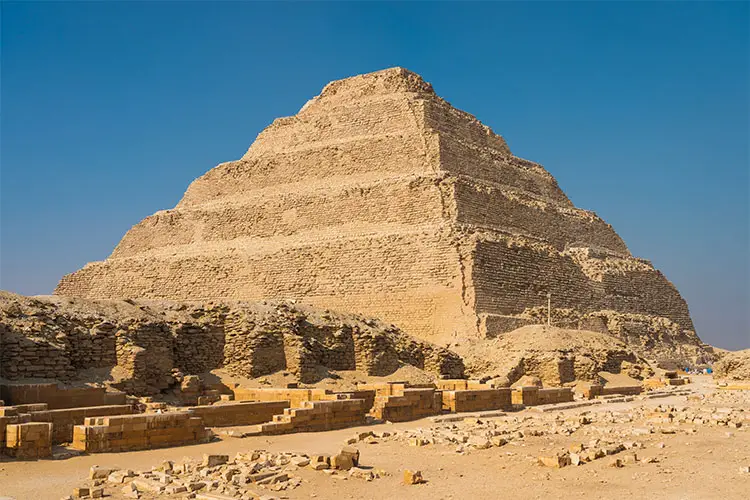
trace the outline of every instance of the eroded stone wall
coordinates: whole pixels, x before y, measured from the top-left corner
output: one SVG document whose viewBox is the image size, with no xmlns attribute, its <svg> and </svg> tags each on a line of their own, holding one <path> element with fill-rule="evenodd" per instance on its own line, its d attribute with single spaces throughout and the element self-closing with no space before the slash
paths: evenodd
<svg viewBox="0 0 750 500">
<path fill-rule="evenodd" d="M 438 376 L 463 377 L 463 362 L 459 356 L 445 348 L 409 337 L 397 328 L 372 319 L 345 315 L 282 303 L 237 303 L 187 304 L 146 301 L 90 301 L 59 298 L 30 298 L 0 292 L 0 335 L 3 345 L 0 377 L 18 381 L 38 372 L 38 377 L 68 381 L 97 378 L 88 368 L 110 368 L 101 380 L 131 394 L 153 394 L 176 388 L 187 374 L 202 374 L 219 367 L 236 376 L 257 377 L 286 369 L 303 382 L 317 382 L 326 370 L 357 370 L 367 375 L 389 375 L 404 365 L 411 365 Z M 11 392 L 12 385 L 3 386 L 11 404 L 55 400 L 50 391 L 57 391 L 56 383 L 22 387 L 28 397 L 21 401 L 21 396 Z M 67 389 L 65 400 L 75 400 L 69 393 L 82 392 L 78 406 L 122 403 L 108 400 L 103 388 Z M 28 392 L 35 387 L 45 395 Z M 87 360 L 89 365 L 80 365 L 81 358 Z M 93 392 L 102 402 L 93 401 Z M 44 364 L 43 359 L 52 359 L 52 363 Z"/>
</svg>

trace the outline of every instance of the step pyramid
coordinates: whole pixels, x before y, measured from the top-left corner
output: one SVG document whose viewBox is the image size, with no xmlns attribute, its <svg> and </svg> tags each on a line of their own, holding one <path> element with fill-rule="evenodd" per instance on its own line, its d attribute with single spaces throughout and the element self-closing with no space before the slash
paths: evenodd
<svg viewBox="0 0 750 500">
<path fill-rule="evenodd" d="M 242 159 L 220 164 L 192 183 L 175 209 L 157 212 L 130 229 L 106 261 L 91 263 L 62 279 L 54 293 L 91 298 L 246 299 L 297 299 L 325 308 L 376 316 L 401 326 L 408 333 L 441 342 L 478 335 L 493 336 L 528 323 L 546 321 L 547 293 L 551 293 L 554 324 L 606 331 L 643 343 L 665 341 L 699 344 L 686 303 L 672 284 L 646 260 L 634 258 L 612 227 L 591 211 L 575 208 L 550 173 L 539 164 L 514 156 L 503 138 L 472 116 L 442 100 L 420 76 L 400 67 L 331 82 L 294 116 L 277 119 L 258 136 Z"/>
</svg>

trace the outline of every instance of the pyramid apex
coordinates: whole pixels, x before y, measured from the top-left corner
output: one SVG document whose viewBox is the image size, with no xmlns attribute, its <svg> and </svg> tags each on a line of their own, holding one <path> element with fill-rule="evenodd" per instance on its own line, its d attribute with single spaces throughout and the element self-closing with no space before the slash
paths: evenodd
<svg viewBox="0 0 750 500">
<path fill-rule="evenodd" d="M 326 85 L 319 97 L 327 97 L 343 93 L 357 93 L 366 94 L 400 92 L 413 92 L 429 94 L 435 94 L 431 84 L 427 83 L 420 75 L 403 67 L 398 66 L 349 77 L 333 81 Z"/>
</svg>

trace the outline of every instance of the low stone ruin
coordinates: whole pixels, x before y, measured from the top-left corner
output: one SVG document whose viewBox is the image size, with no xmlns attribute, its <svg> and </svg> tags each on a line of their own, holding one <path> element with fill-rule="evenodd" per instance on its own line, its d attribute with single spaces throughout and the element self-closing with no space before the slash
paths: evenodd
<svg viewBox="0 0 750 500">
<path fill-rule="evenodd" d="M 739 351 L 725 353 L 717 363 L 713 367 L 715 377 L 722 378 L 729 380 L 750 382 L 750 349 L 746 349 Z"/>
<path fill-rule="evenodd" d="M 171 412 L 162 414 L 125 415 L 102 417 L 90 417 L 85 419 L 85 423 L 74 428 L 72 448 L 77 450 L 92 453 L 131 451 L 209 442 L 212 434 L 205 427 L 202 417 L 195 417 L 189 412 Z"/>
<path fill-rule="evenodd" d="M 203 373 L 220 368 L 233 375 L 251 378 L 286 370 L 303 383 L 316 382 L 328 374 L 327 370 L 350 370 L 373 376 L 389 375 L 403 365 L 411 365 L 437 377 L 462 378 L 464 369 L 462 359 L 450 350 L 408 336 L 394 326 L 358 316 L 336 314 L 284 303 L 231 303 L 187 304 L 141 301 L 94 301 L 56 297 L 31 298 L 0 292 L 0 377 L 10 380 L 42 378 L 66 381 L 87 380 L 86 373 L 96 369 L 107 369 L 115 379 L 109 385 L 134 395 L 153 395 L 179 388 L 186 375 Z"/>
</svg>

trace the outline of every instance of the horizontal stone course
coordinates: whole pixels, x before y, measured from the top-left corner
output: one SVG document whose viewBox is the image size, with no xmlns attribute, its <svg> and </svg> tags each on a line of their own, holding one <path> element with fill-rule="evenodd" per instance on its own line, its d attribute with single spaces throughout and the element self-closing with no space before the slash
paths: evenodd
<svg viewBox="0 0 750 500">
<path fill-rule="evenodd" d="M 46 383 L 36 384 L 25 383 L 21 384 L 0 384 L 0 393 L 5 401 L 10 405 L 17 406 L 37 403 L 46 404 L 48 409 L 56 409 L 112 405 L 123 405 L 127 401 L 125 392 L 109 391 L 102 387 L 72 387 L 68 388 L 62 387 L 55 383 Z"/>
<path fill-rule="evenodd" d="M 498 389 L 451 390 L 449 391 L 442 391 L 442 408 L 444 411 L 457 412 L 469 412 L 491 410 L 509 410 L 512 408 L 511 389 L 507 388 L 500 388 Z"/>
<path fill-rule="evenodd" d="M 205 427 L 200 417 L 193 417 L 190 412 L 175 412 L 160 414 L 149 414 L 86 418 L 85 423 L 74 427 L 72 447 L 77 450 L 93 453 L 131 451 L 203 443 L 210 439 L 211 433 Z"/>
<path fill-rule="evenodd" d="M 293 408 L 301 408 L 306 401 L 318 401 L 327 399 L 332 394 L 332 391 L 321 389 L 296 389 L 274 388 L 246 388 L 238 387 L 232 389 L 235 401 L 242 402 L 248 402 L 252 401 L 263 402 L 267 402 L 286 401 Z"/>
<path fill-rule="evenodd" d="M 210 427 L 253 425 L 271 421 L 275 416 L 283 413 L 290 405 L 289 401 L 260 401 L 256 402 L 243 401 L 237 402 L 217 404 L 209 406 L 201 406 L 189 407 L 188 411 L 195 416 L 202 418 L 205 426 Z"/>
<path fill-rule="evenodd" d="M 516 405 L 533 406 L 537 405 L 570 402 L 574 400 L 574 393 L 572 388 L 541 388 L 533 386 L 525 386 L 512 389 L 512 403 Z"/>
<path fill-rule="evenodd" d="M 359 399 L 343 399 L 341 400 L 319 401 L 305 401 L 300 408 L 287 408 L 282 415 L 275 416 L 273 422 L 258 425 L 258 434 L 282 434 L 294 432 L 311 432 L 332 430 L 365 424 L 366 410 L 365 400 Z"/>
<path fill-rule="evenodd" d="M 393 422 L 400 422 L 413 420 L 439 414 L 442 410 L 442 393 L 432 388 L 405 388 L 399 395 L 379 396 L 376 397 L 371 413 L 375 418 Z"/>
<path fill-rule="evenodd" d="M 10 424 L 5 427 L 5 453 L 10 456 L 19 459 L 34 459 L 43 458 L 51 456 L 52 440 L 51 442 L 52 423 L 30 423 Z"/>
<path fill-rule="evenodd" d="M 30 419 L 34 422 L 47 422 L 52 424 L 52 433 L 51 438 L 53 444 L 70 443 L 73 439 L 73 432 L 74 426 L 83 424 L 88 417 L 133 414 L 133 407 L 130 405 L 110 405 L 106 406 L 100 406 L 37 411 L 30 412 Z"/>
</svg>

